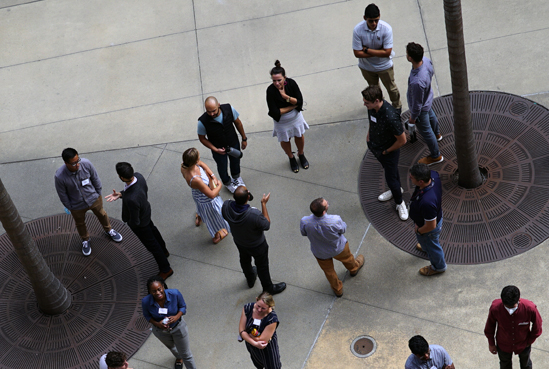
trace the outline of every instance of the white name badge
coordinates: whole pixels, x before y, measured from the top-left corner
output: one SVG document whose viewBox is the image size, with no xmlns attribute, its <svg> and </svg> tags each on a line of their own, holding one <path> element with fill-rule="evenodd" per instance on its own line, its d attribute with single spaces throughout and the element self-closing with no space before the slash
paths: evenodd
<svg viewBox="0 0 549 369">
<path fill-rule="evenodd" d="M 82 186 L 88 185 L 90 182 L 90 180 L 88 179 L 86 179 L 82 181 Z"/>
<path fill-rule="evenodd" d="M 377 123 L 377 119 L 373 116 L 370 116 L 371 121 L 375 123 Z"/>
<path fill-rule="evenodd" d="M 260 326 L 261 324 L 261 320 L 259 319 L 254 319 L 253 324 L 253 325 Z"/>
<path fill-rule="evenodd" d="M 168 309 L 166 308 L 159 308 L 159 309 L 158 313 L 161 314 L 168 314 Z"/>
</svg>

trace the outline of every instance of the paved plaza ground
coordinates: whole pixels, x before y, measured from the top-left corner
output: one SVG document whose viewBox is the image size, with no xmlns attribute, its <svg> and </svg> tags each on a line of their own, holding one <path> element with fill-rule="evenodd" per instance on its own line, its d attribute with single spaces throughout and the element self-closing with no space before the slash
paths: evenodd
<svg viewBox="0 0 549 369">
<path fill-rule="evenodd" d="M 483 330 L 490 303 L 508 283 L 520 286 L 522 297 L 535 301 L 543 318 L 549 318 L 547 241 L 530 251 L 510 259 L 483 265 L 450 265 L 445 274 L 427 279 L 417 272 L 427 261 L 403 252 L 381 237 L 365 217 L 358 199 L 358 170 L 366 150 L 367 119 L 360 92 L 365 86 L 351 48 L 352 29 L 361 19 L 367 2 L 322 0 L 278 1 L 242 0 L 0 0 L 0 176 L 25 221 L 63 212 L 53 184 L 54 171 L 62 165 L 61 150 L 70 145 L 95 164 L 103 183 L 104 194 L 123 187 L 113 168 L 118 161 L 128 161 L 147 178 L 153 218 L 167 242 L 174 274 L 168 281 L 170 287 L 177 288 L 185 295 L 191 347 L 199 368 L 253 368 L 246 349 L 236 341 L 241 307 L 262 291 L 259 283 L 249 290 L 238 261 L 238 253 L 231 237 L 214 246 L 205 227 L 194 227 L 194 201 L 179 172 L 182 151 L 197 146 L 205 163 L 215 168 L 210 152 L 197 140 L 196 123 L 206 96 L 215 95 L 221 103 L 230 102 L 239 112 L 249 139 L 242 161 L 242 177 L 256 198 L 252 204 L 258 207 L 261 193 L 272 193 L 268 206 L 273 226 L 267 234 L 273 281 L 285 281 L 289 288 L 275 298 L 280 324 L 278 332 L 283 368 L 402 368 L 409 353 L 407 340 L 416 333 L 446 348 L 458 368 L 498 368 L 497 357 L 490 354 Z M 549 71 L 545 42 L 549 37 L 549 2 L 541 0 L 462 1 L 470 89 L 501 91 L 522 96 L 549 107 Z M 435 67 L 433 86 L 435 97 L 452 93 L 442 0 L 395 0 L 378 2 L 382 18 L 393 27 L 396 81 L 406 110 L 405 93 L 410 66 L 405 57 L 405 45 L 412 41 L 422 44 Z M 364 254 L 366 262 L 359 275 L 351 280 L 340 263 L 335 267 L 344 282 L 344 297 L 336 299 L 299 230 L 299 218 L 309 214 L 309 202 L 321 196 L 329 200 L 331 213 L 341 215 L 348 226 L 347 236 L 352 252 Z M 279 58 L 288 75 L 297 81 L 305 97 L 304 116 L 311 127 L 305 136 L 310 169 L 291 173 L 286 157 L 272 134 L 272 121 L 267 115 L 265 91 L 270 82 L 269 70 Z M 134 369 L 172 368 L 173 356 L 152 335 L 129 362 Z M 370 335 L 377 341 L 377 353 L 363 360 L 350 352 L 350 343 L 359 335 Z M 549 367 L 549 336 L 546 332 L 533 344 L 532 359 L 537 369 Z M 121 201 L 104 205 L 111 218 L 121 218 Z M 223 200 L 232 197 L 223 189 Z"/>
</svg>

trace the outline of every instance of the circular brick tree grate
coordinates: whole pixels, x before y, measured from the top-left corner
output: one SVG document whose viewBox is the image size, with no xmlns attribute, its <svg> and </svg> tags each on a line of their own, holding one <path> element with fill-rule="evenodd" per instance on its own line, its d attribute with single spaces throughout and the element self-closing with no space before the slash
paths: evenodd
<svg viewBox="0 0 549 369">
<path fill-rule="evenodd" d="M 476 189 L 466 189 L 458 186 L 456 178 L 457 164 L 454 142 L 452 96 L 448 95 L 434 99 L 433 108 L 438 117 L 443 138 L 438 144 L 445 161 L 430 168 L 439 172 L 443 188 L 442 204 L 444 216 L 441 239 L 447 262 L 454 264 L 475 264 L 491 262 L 511 257 L 529 250 L 538 245 L 549 237 L 549 110 L 525 98 L 505 93 L 482 91 L 471 91 L 472 120 L 479 165 L 486 173 L 486 181 Z M 387 190 L 381 165 L 368 150 L 361 165 L 359 176 L 359 195 L 365 214 L 377 231 L 395 246 L 416 256 L 426 258 L 426 254 L 415 249 L 416 241 L 411 220 L 404 222 L 398 218 L 393 201 L 379 202 L 376 196 Z M 400 150 L 399 171 L 405 199 L 408 203 L 414 186 L 409 179 L 409 168 L 421 158 L 428 155 L 429 151 L 422 138 L 412 144 L 408 143 Z M 411 116 L 407 111 L 402 118 L 406 120 Z"/>
<path fill-rule="evenodd" d="M 55 369 L 64 368 L 97 368 L 100 356 L 110 350 L 122 351 L 130 357 L 140 348 L 150 334 L 150 324 L 143 318 L 140 299 L 146 295 L 146 280 L 157 273 L 157 267 L 151 255 L 128 227 L 121 222 L 111 218 L 111 225 L 125 237 L 121 243 L 113 242 L 92 214 L 88 214 L 86 220 L 91 237 L 92 254 L 86 258 L 81 251 L 81 241 L 71 216 L 63 214 L 39 219 L 26 224 L 38 247 L 52 271 L 68 289 L 72 295 L 72 305 L 65 313 L 55 316 L 46 316 L 39 311 L 31 285 L 7 235 L 0 236 L 0 308 L 3 318 L 0 322 L 0 367 L 8 369 L 27 368 Z"/>
</svg>

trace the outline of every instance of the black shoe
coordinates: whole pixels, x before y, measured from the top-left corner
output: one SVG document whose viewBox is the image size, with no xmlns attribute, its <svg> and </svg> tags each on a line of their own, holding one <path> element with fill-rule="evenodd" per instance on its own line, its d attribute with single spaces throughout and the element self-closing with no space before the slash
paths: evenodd
<svg viewBox="0 0 549 369">
<path fill-rule="evenodd" d="M 304 154 L 298 155 L 299 157 L 300 163 L 304 170 L 309 168 L 309 164 Z"/>
<path fill-rule="evenodd" d="M 272 295 L 274 295 L 283 292 L 286 288 L 286 283 L 282 282 L 281 283 L 273 284 L 270 291 L 267 291 Z"/>
<path fill-rule="evenodd" d="M 248 287 L 251 288 L 255 285 L 255 282 L 257 278 L 257 267 L 255 266 L 253 266 L 253 277 L 249 279 L 247 278 Z"/>
<path fill-rule="evenodd" d="M 299 167 L 296 159 L 294 155 L 293 157 L 289 159 L 290 163 L 291 169 L 294 173 L 298 173 L 299 171 Z"/>
</svg>

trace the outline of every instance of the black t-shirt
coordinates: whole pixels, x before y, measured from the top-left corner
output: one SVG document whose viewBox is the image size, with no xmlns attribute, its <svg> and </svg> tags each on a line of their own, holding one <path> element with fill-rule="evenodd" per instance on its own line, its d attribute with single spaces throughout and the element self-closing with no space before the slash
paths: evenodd
<svg viewBox="0 0 549 369">
<path fill-rule="evenodd" d="M 400 136 L 404 131 L 399 115 L 395 108 L 386 101 L 384 99 L 383 104 L 377 113 L 373 110 L 368 110 L 369 120 L 369 141 L 368 146 L 370 150 L 382 152 L 392 146 L 396 141 L 396 136 Z"/>
<path fill-rule="evenodd" d="M 439 223 L 443 216 L 441 204 L 442 188 L 439 174 L 435 171 L 431 171 L 431 182 L 427 187 L 422 190 L 417 186 L 411 198 L 409 216 L 419 228 L 425 224 L 425 220 L 437 219 L 436 223 Z"/>
</svg>

